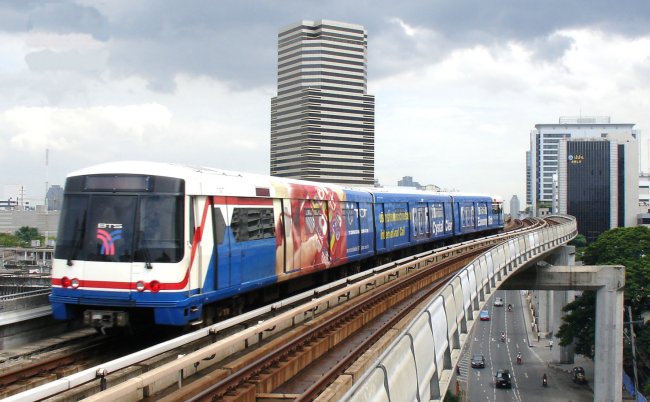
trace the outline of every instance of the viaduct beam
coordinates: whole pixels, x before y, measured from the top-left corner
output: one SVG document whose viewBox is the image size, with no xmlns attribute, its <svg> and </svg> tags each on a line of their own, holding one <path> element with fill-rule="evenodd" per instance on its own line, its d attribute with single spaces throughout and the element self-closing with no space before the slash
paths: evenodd
<svg viewBox="0 0 650 402">
<path fill-rule="evenodd" d="M 622 339 L 624 315 L 623 303 L 625 278 L 625 268 L 621 266 L 552 266 L 542 262 L 538 263 L 529 269 L 519 272 L 508 279 L 501 288 L 543 290 L 596 290 L 595 354 L 594 383 L 594 395 L 601 401 L 620 401 L 622 397 L 622 382 L 623 348 Z"/>
</svg>

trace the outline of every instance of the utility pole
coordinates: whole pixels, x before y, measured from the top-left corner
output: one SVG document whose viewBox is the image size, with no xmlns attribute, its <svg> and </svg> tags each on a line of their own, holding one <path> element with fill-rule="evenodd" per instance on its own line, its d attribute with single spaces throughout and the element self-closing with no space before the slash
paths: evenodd
<svg viewBox="0 0 650 402">
<path fill-rule="evenodd" d="M 633 326 L 634 322 L 635 323 L 632 319 L 632 314 L 630 305 L 626 308 L 628 309 L 629 323 L 628 321 L 630 334 L 633 363 L 634 382 L 635 392 L 635 399 L 638 400 L 639 389 L 638 385 L 636 356 L 635 347 L 635 336 Z"/>
</svg>

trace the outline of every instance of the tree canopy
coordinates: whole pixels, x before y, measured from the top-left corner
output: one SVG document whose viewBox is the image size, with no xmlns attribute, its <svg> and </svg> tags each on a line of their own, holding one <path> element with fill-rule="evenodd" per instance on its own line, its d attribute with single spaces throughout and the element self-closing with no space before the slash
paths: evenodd
<svg viewBox="0 0 650 402">
<path fill-rule="evenodd" d="M 601 234 L 595 242 L 588 246 L 584 253 L 583 260 L 585 265 L 621 265 L 626 266 L 625 304 L 631 306 L 636 314 L 650 309 L 650 271 L 650 228 L 639 226 L 640 227 L 616 228 Z"/>
<path fill-rule="evenodd" d="M 22 226 L 20 229 L 15 232 L 15 236 L 22 241 L 26 242 L 30 242 L 31 240 L 35 240 L 40 238 L 38 231 L 36 228 L 26 226 Z"/>
<path fill-rule="evenodd" d="M 626 279 L 624 295 L 625 305 L 632 307 L 635 319 L 639 319 L 641 312 L 650 311 L 650 245 L 650 230 L 646 227 L 614 228 L 600 235 L 597 240 L 587 247 L 583 256 L 584 265 L 622 265 L 626 267 Z M 565 306 L 562 310 L 567 313 L 557 334 L 560 345 L 565 346 L 575 341 L 575 352 L 593 358 L 594 354 L 595 334 L 595 310 L 596 296 L 594 291 L 585 291 L 581 297 Z M 645 390 L 650 392 L 650 383 L 648 379 L 650 368 L 644 361 L 650 361 L 650 329 L 650 325 L 645 325 L 635 328 L 637 339 L 636 345 L 640 363 L 639 372 L 642 382 L 646 383 Z M 625 362 L 632 362 L 630 354 L 629 341 L 625 341 Z"/>
</svg>

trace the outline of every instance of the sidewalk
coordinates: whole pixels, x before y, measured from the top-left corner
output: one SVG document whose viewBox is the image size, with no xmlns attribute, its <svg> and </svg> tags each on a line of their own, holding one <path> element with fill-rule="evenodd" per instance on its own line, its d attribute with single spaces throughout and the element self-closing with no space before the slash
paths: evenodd
<svg viewBox="0 0 650 402">
<path fill-rule="evenodd" d="M 588 382 L 587 385 L 593 392 L 592 382 L 594 378 L 594 362 L 590 359 L 584 356 L 577 354 L 574 355 L 574 363 L 559 363 L 559 338 L 552 337 L 553 343 L 553 348 L 549 348 L 549 342 L 552 338 L 547 338 L 546 334 L 537 332 L 537 327 L 532 325 L 532 310 L 530 304 L 530 299 L 525 291 L 520 291 L 520 294 L 524 319 L 527 330 L 528 345 L 536 356 L 550 368 L 559 371 L 566 372 L 569 376 L 574 366 L 580 366 L 584 368 L 586 378 Z"/>
</svg>

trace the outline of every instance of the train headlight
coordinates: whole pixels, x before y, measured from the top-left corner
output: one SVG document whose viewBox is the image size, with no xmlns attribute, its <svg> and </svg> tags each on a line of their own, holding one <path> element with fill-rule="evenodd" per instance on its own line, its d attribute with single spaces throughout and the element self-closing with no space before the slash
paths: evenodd
<svg viewBox="0 0 650 402">
<path fill-rule="evenodd" d="M 141 292 L 145 290 L 145 285 L 143 281 L 139 281 L 136 283 L 136 287 L 137 291 Z"/>
<path fill-rule="evenodd" d="M 71 287 L 75 289 L 79 288 L 80 282 L 78 279 L 79 278 L 73 278 L 71 281 Z"/>
<path fill-rule="evenodd" d="M 159 292 L 161 288 L 161 285 L 159 281 L 155 280 L 154 280 L 150 282 L 150 288 L 152 292 Z"/>
<path fill-rule="evenodd" d="M 71 286 L 71 279 L 66 276 L 65 276 L 61 278 L 61 285 L 65 288 L 67 288 Z"/>
</svg>

